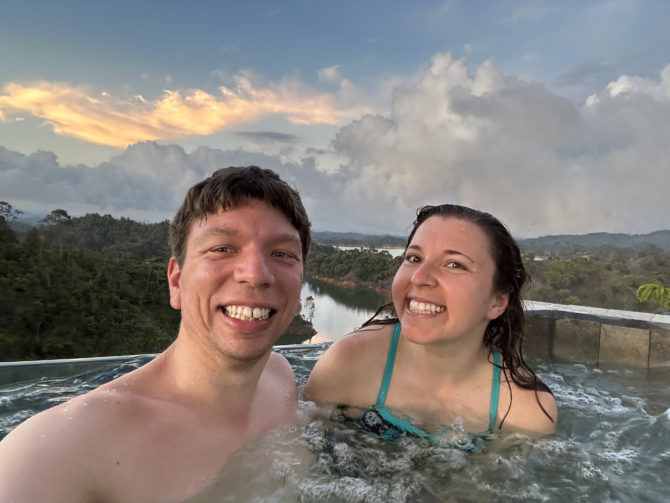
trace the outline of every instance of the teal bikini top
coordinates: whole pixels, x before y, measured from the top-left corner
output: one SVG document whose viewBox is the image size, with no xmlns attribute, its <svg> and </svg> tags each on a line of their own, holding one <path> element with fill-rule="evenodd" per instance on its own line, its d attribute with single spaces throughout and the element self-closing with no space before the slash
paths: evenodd
<svg viewBox="0 0 670 503">
<path fill-rule="evenodd" d="M 383 379 L 375 406 L 365 410 L 361 416 L 356 421 L 364 430 L 377 434 L 383 438 L 391 440 L 396 440 L 404 434 L 425 439 L 434 445 L 444 445 L 434 437 L 444 432 L 441 430 L 435 434 L 430 434 L 413 425 L 409 420 L 395 416 L 385 405 L 387 395 L 392 375 L 401 328 L 400 323 L 396 323 L 393 330 L 384 373 Z M 467 438 L 458 439 L 455 443 L 456 447 L 474 450 L 480 447 L 484 437 L 493 432 L 497 415 L 500 384 L 500 373 L 502 365 L 502 357 L 497 348 L 492 347 L 494 363 L 489 413 L 489 427 L 487 431 L 477 434 L 467 434 Z"/>
</svg>

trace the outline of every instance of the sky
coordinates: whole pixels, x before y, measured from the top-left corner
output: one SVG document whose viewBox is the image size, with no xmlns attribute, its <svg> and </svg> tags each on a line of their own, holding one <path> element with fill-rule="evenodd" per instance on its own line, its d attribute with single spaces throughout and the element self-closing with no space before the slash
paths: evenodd
<svg viewBox="0 0 670 503">
<path fill-rule="evenodd" d="M 645 233 L 670 228 L 667 211 L 670 182 L 670 3 L 664 0 L 550 1 L 419 0 L 171 1 L 116 0 L 112 2 L 3 0 L 0 18 L 0 199 L 27 213 L 65 209 L 72 217 L 94 212 L 149 222 L 171 219 L 189 187 L 221 167 L 253 164 L 272 169 L 300 191 L 315 230 L 407 235 L 419 206 L 455 202 L 490 212 L 506 224 L 517 238 L 597 232 Z"/>
</svg>

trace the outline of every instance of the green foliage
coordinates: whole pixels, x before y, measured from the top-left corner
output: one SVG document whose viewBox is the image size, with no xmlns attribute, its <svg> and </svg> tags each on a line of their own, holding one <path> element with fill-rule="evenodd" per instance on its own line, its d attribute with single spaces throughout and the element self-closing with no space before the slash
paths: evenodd
<svg viewBox="0 0 670 503">
<path fill-rule="evenodd" d="M 645 302 L 649 300 L 654 300 L 661 304 L 665 310 L 670 310 L 670 288 L 666 288 L 658 283 L 647 283 L 640 286 L 637 291 L 637 297 L 640 301 Z"/>
<path fill-rule="evenodd" d="M 612 255 L 608 253 L 604 255 L 592 254 L 585 256 L 540 258 L 529 255 L 523 258 L 532 279 L 532 285 L 525 297 L 532 300 L 560 303 L 585 305 L 605 308 L 655 312 L 659 310 L 639 299 L 636 293 L 639 284 L 670 281 L 670 255 L 656 249 L 627 258 L 619 254 Z"/>
<path fill-rule="evenodd" d="M 64 358 L 159 352 L 172 341 L 178 330 L 179 314 L 169 306 L 165 269 L 170 253 L 167 245 L 168 221 L 146 225 L 126 218 L 115 219 L 109 215 L 88 214 L 83 217 L 70 217 L 65 210 L 53 210 L 40 226 L 19 234 L 9 226 L 19 212 L 8 203 L 0 201 L 0 360 Z M 549 302 L 579 304 L 599 307 L 657 312 L 669 309 L 670 291 L 660 285 L 670 283 L 670 255 L 657 246 L 647 246 L 631 254 L 605 247 L 596 253 L 547 257 L 539 252 L 524 256 L 524 261 L 533 281 L 524 298 Z M 368 249 L 341 250 L 321 244 L 314 244 L 305 264 L 306 276 L 330 278 L 357 286 L 367 286 L 388 292 L 394 275 L 402 261 L 401 257 L 394 258 L 387 252 Z M 309 329 L 302 330 L 294 339 L 309 338 Z"/>
<path fill-rule="evenodd" d="M 126 218 L 116 219 L 108 215 L 89 214 L 79 218 L 71 218 L 65 210 L 53 210 L 40 225 L 18 236 L 4 217 L 0 217 L 0 361 L 89 357 L 160 352 L 170 344 L 178 332 L 180 315 L 170 307 L 166 270 L 170 254 L 167 244 L 168 221 L 146 225 Z M 315 333 L 310 325 L 297 316 L 282 340 L 296 342 L 308 339 Z"/>
<path fill-rule="evenodd" d="M 107 242 L 108 247 L 76 247 L 72 245 L 78 232 L 85 239 L 98 236 L 114 223 L 110 216 L 107 227 L 83 229 L 83 223 L 89 222 L 91 218 L 71 219 L 65 210 L 55 210 L 43 220 L 44 225 L 28 230 L 20 241 L 2 218 L 0 223 L 0 359 L 5 361 L 31 359 L 65 358 L 158 352 L 165 348 L 177 333 L 180 314 L 169 306 L 166 272 L 168 256 L 163 250 L 150 259 L 125 252 L 128 234 L 114 242 Z M 153 255 L 155 248 L 145 251 Z"/>
<path fill-rule="evenodd" d="M 127 254 L 81 250 L 60 250 L 45 244 L 39 230 L 31 230 L 21 243 L 3 240 L 0 246 L 0 269 L 3 273 L 0 279 L 0 360 L 44 359 L 97 356 L 122 354 L 151 353 L 164 349 L 176 335 L 180 315 L 169 306 L 166 275 L 167 257 L 146 260 Z"/>
<path fill-rule="evenodd" d="M 335 246 L 349 246 L 381 248 L 386 247 L 404 247 L 406 242 L 406 238 L 397 236 L 387 235 L 373 235 L 357 233 L 343 232 L 313 231 L 313 241 L 326 245 Z"/>
<path fill-rule="evenodd" d="M 52 225 L 67 224 L 71 223 L 71 218 L 66 210 L 60 209 L 55 209 L 44 218 L 40 222 L 46 225 Z"/>
<path fill-rule="evenodd" d="M 55 210 L 42 221 L 49 219 L 50 224 L 42 227 L 40 231 L 45 238 L 68 249 L 83 249 L 106 252 L 116 252 L 124 254 L 132 254 L 142 258 L 149 258 L 161 256 L 169 256 L 169 248 L 167 244 L 169 223 L 167 220 L 159 223 L 144 224 L 124 217 L 117 219 L 110 215 L 88 214 L 82 217 L 73 218 L 65 217 L 67 213 L 62 210 Z"/>
<path fill-rule="evenodd" d="M 306 264 L 306 274 L 310 276 L 325 277 L 343 281 L 350 281 L 357 284 L 372 284 L 382 286 L 389 286 L 396 271 L 400 264 L 401 259 L 392 257 L 389 252 L 384 250 L 380 252 L 368 249 L 339 250 L 330 246 L 316 244 L 310 252 Z"/>
<path fill-rule="evenodd" d="M 15 220 L 20 215 L 24 213 L 19 210 L 14 209 L 12 205 L 5 201 L 0 201 L 0 220 L 5 222 L 9 222 Z"/>
<path fill-rule="evenodd" d="M 643 253 L 626 257 L 620 254 L 595 254 L 548 258 L 531 254 L 524 255 L 524 262 L 531 278 L 529 288 L 524 294 L 524 298 L 552 303 L 584 305 L 605 308 L 657 312 L 661 311 L 645 301 L 638 300 L 636 293 L 638 285 L 646 283 L 662 283 L 670 281 L 670 255 L 658 249 L 649 248 Z M 370 285 L 388 292 L 393 277 L 401 262 L 400 257 L 394 259 L 387 253 L 368 250 L 339 250 L 333 247 L 316 244 L 310 253 L 306 266 L 306 276 L 328 278 L 341 282 L 349 281 L 358 286 Z"/>
</svg>

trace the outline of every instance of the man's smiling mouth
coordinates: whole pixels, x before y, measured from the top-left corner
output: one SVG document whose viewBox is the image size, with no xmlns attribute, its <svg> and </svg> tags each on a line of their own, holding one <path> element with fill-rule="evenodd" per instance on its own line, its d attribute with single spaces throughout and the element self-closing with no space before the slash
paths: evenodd
<svg viewBox="0 0 670 503">
<path fill-rule="evenodd" d="M 222 306 L 223 313 L 231 318 L 246 321 L 264 320 L 269 318 L 273 314 L 273 310 L 269 308 L 259 307 L 254 307 L 239 305 Z"/>
</svg>

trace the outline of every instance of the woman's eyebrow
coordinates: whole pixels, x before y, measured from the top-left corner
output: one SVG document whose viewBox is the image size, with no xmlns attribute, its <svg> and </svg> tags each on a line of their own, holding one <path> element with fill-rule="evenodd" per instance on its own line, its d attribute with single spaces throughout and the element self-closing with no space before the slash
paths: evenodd
<svg viewBox="0 0 670 503">
<path fill-rule="evenodd" d="M 472 263 L 476 262 L 470 257 L 466 254 L 457 250 L 450 249 L 446 249 L 443 251 L 443 255 L 448 256 L 455 255 L 463 257 L 471 263 Z M 420 246 L 416 245 L 411 245 L 407 247 L 407 250 L 411 250 L 409 249 L 420 251 L 422 250 Z"/>
</svg>

